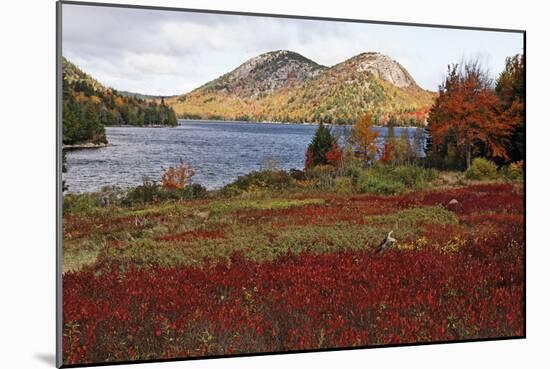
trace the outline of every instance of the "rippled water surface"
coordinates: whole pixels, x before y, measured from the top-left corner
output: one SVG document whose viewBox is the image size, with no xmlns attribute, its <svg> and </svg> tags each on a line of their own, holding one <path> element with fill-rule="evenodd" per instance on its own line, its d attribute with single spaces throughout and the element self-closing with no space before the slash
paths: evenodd
<svg viewBox="0 0 550 369">
<path fill-rule="evenodd" d="M 181 121 L 178 127 L 168 128 L 106 127 L 109 146 L 103 148 L 68 151 L 66 156 L 68 172 L 64 174 L 64 178 L 69 187 L 69 192 L 83 192 L 100 190 L 104 185 L 126 187 L 140 184 L 144 175 L 158 181 L 164 168 L 176 164 L 182 159 L 186 163 L 192 165 L 196 172 L 193 181 L 201 184 L 210 189 L 218 188 L 233 181 L 239 176 L 275 163 L 281 169 L 303 168 L 305 151 L 316 129 L 316 125 L 278 124 L 261 123 Z M 349 134 L 349 127 L 334 127 L 333 131 L 342 136 Z M 397 136 L 405 128 L 396 128 Z M 414 128 L 406 128 L 411 136 Z M 386 129 L 378 128 L 383 136 Z"/>
</svg>

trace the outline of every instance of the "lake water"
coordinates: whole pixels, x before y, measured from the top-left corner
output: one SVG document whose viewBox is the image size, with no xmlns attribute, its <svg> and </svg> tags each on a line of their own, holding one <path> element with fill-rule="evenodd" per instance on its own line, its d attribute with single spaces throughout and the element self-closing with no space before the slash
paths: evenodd
<svg viewBox="0 0 550 369">
<path fill-rule="evenodd" d="M 68 151 L 66 155 L 68 172 L 63 175 L 71 193 L 97 191 L 106 186 L 114 186 L 127 187 L 141 184 L 143 175 L 158 181 L 162 174 L 162 168 L 177 164 L 181 158 L 187 164 L 191 164 L 196 172 L 192 182 L 199 183 L 210 189 L 219 188 L 233 181 L 239 176 L 275 163 L 280 169 L 303 168 L 305 159 L 305 152 L 317 127 L 313 125 L 231 122 L 213 122 L 181 121 L 177 127 L 167 128 L 106 127 L 109 145 L 103 148 L 75 150 Z M 335 126 L 332 131 L 342 137 L 349 135 L 350 126 Z M 416 128 L 395 128 L 396 137 L 405 131 L 412 137 Z M 375 128 L 384 136 L 386 132 L 386 128 Z"/>
</svg>

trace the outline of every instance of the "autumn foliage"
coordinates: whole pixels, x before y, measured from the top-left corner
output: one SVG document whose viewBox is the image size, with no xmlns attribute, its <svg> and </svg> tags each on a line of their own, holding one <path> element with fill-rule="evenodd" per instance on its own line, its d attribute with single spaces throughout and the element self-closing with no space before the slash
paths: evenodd
<svg viewBox="0 0 550 369">
<path fill-rule="evenodd" d="M 336 166 L 341 162 L 343 154 L 342 149 L 339 147 L 337 138 L 332 133 L 330 129 L 321 123 L 318 127 L 313 138 L 306 151 L 305 162 L 305 169 L 309 169 L 318 165 L 329 165 Z"/>
<path fill-rule="evenodd" d="M 313 150 L 309 148 L 306 150 L 305 159 L 305 164 L 304 169 L 307 169 L 305 170 L 312 168 L 314 165 L 314 157 Z"/>
<path fill-rule="evenodd" d="M 440 87 L 439 94 L 430 112 L 428 120 L 431 137 L 436 151 L 444 149 L 450 145 L 464 157 L 466 167 L 470 166 L 473 156 L 483 156 L 493 159 L 507 160 L 509 158 L 507 148 L 517 123 L 509 109 L 505 109 L 501 101 L 492 87 L 491 82 L 486 72 L 482 70 L 478 63 L 473 62 L 462 65 L 453 65 L 449 66 L 448 74 L 444 83 Z"/>
<path fill-rule="evenodd" d="M 230 261 L 200 268 L 185 267 L 140 269 L 136 265 L 124 268 L 114 265 L 108 268 L 97 267 L 64 276 L 63 312 L 65 328 L 64 343 L 66 363 L 83 363 L 280 351 L 458 340 L 463 339 L 523 336 L 523 271 L 520 250 L 504 245 L 500 236 L 486 240 L 469 240 L 468 248 L 456 253 L 439 253 L 431 251 L 391 251 L 381 256 L 364 252 L 319 255 L 307 253 L 282 257 L 272 262 L 257 264 L 236 254 Z"/>
<path fill-rule="evenodd" d="M 307 251 L 284 253 L 275 258 L 258 262 L 251 259 L 254 248 L 192 266 L 134 262 L 129 259 L 100 257 L 95 263 L 63 275 L 63 361 L 65 365 L 107 362 L 333 348 L 524 336 L 524 225 L 522 193 L 509 184 L 494 184 L 409 193 L 398 196 L 373 196 L 327 197 L 327 203 L 277 209 L 238 210 L 232 218 L 243 224 L 269 223 L 271 229 L 350 224 L 366 226 L 382 216 L 408 209 L 421 209 L 448 203 L 452 199 L 459 199 L 459 205 L 450 208 L 460 223 L 420 222 L 421 234 L 412 238 L 403 232 L 397 245 L 378 255 L 368 248 L 358 250 L 342 249 L 331 251 L 330 247 L 315 251 L 315 242 Z M 224 243 L 228 235 L 222 227 L 209 230 L 177 231 L 160 237 L 156 248 L 188 248 L 191 242 Z M 137 227 L 134 219 L 121 218 L 113 225 L 103 217 L 89 220 L 90 226 L 71 227 L 75 219 L 68 217 L 65 231 L 76 237 L 78 232 L 122 226 L 124 222 Z M 131 246 L 122 244 L 117 247 L 122 250 Z"/>
<path fill-rule="evenodd" d="M 325 157 L 328 164 L 333 166 L 337 166 L 341 163 L 343 155 L 343 152 L 341 148 L 335 143 L 334 142 L 330 150 L 326 152 L 326 153 Z"/>
<path fill-rule="evenodd" d="M 351 142 L 364 161 L 380 160 L 383 164 L 361 169 L 354 183 L 351 177 L 338 177 L 346 191 L 288 193 L 288 186 L 306 186 L 314 170 L 290 174 L 280 171 L 255 172 L 239 178 L 220 199 L 213 195 L 191 200 L 160 200 L 151 206 L 111 206 L 108 212 L 88 211 L 86 207 L 64 206 L 63 219 L 64 272 L 62 280 L 63 365 L 71 365 L 227 355 L 519 337 L 525 337 L 525 201 L 523 185 L 514 183 L 456 184 L 433 188 L 432 183 L 445 179 L 434 170 L 402 164 L 418 164 L 419 143 L 424 144 L 424 130 L 412 139 L 405 133 L 396 138 L 391 127 L 381 152 L 371 116 L 365 114 L 353 127 Z M 477 63 L 451 67 L 428 117 L 431 153 L 457 156 L 466 167 L 476 156 L 505 162 L 520 159 L 507 170 L 523 175 L 523 148 L 516 144 L 524 130 L 523 59 L 510 58 L 495 88 Z M 342 163 L 343 153 L 329 127 L 320 124 L 305 154 L 305 169 L 332 169 Z M 182 161 L 164 170 L 160 183 L 167 194 L 182 194 L 196 172 Z M 478 158 L 468 173 L 475 179 L 491 178 L 501 173 L 493 162 Z M 374 252 L 380 241 L 392 228 L 397 241 L 382 253 Z"/>
<path fill-rule="evenodd" d="M 161 183 L 163 188 L 168 189 L 175 190 L 180 190 L 184 188 L 195 174 L 194 168 L 190 165 L 186 165 L 181 159 L 179 165 L 175 166 L 171 166 L 167 169 L 163 169 L 163 174 L 161 178 Z"/>
<path fill-rule="evenodd" d="M 373 123 L 372 118 L 370 114 L 366 114 L 361 117 L 355 124 L 352 131 L 352 135 L 351 139 L 352 143 L 356 145 L 359 149 L 364 160 L 374 160 L 378 153 L 377 140 L 379 133 L 373 129 Z"/>
<path fill-rule="evenodd" d="M 387 142 L 384 144 L 382 156 L 380 157 L 379 161 L 385 164 L 388 164 L 392 162 L 393 158 L 394 145 L 390 142 Z"/>
</svg>

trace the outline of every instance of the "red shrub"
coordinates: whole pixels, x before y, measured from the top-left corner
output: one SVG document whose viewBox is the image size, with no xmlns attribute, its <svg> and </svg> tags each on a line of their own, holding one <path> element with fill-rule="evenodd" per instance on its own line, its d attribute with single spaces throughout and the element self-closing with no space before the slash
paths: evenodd
<svg viewBox="0 0 550 369">
<path fill-rule="evenodd" d="M 383 153 L 381 157 L 380 156 L 380 161 L 385 164 L 387 164 L 391 162 L 393 158 L 393 150 L 394 152 L 393 144 L 392 144 L 388 142 L 384 144 Z"/>
<path fill-rule="evenodd" d="M 80 271 L 63 275 L 63 347 L 64 364 L 265 352 L 372 345 L 518 336 L 524 335 L 524 231 L 523 195 L 508 185 L 485 185 L 435 191 L 417 192 L 400 196 L 356 196 L 345 198 L 325 196 L 325 204 L 266 211 L 235 212 L 239 221 L 268 221 L 276 228 L 291 224 L 328 224 L 340 221 L 361 222 L 366 215 L 387 214 L 413 206 L 445 205 L 454 197 L 461 205 L 455 208 L 460 224 L 423 224 L 419 226 L 426 245 L 419 251 L 391 249 L 380 255 L 366 252 L 342 252 L 327 254 L 288 254 L 270 262 L 256 263 L 236 254 L 230 261 L 199 267 L 144 267 L 99 263 Z M 222 238 L 224 232 L 204 230 L 163 236 L 162 241 Z M 114 230 L 125 223 L 134 221 L 122 218 L 107 225 Z M 450 241 L 459 246 L 450 252 L 439 252 Z"/>
<path fill-rule="evenodd" d="M 340 163 L 342 159 L 343 155 L 342 149 L 335 143 L 332 147 L 325 155 L 327 163 L 328 164 L 334 166 L 338 166 Z"/>
<path fill-rule="evenodd" d="M 506 184 L 493 184 L 491 185 L 480 185 L 464 187 L 454 189 L 418 192 L 414 192 L 401 197 L 398 202 L 400 207 L 405 208 L 413 206 L 420 206 L 447 205 L 452 199 L 456 199 L 460 205 L 455 210 L 460 214 L 469 214 L 484 211 L 513 212 L 523 214 L 524 206 L 523 196 L 515 191 L 512 185 Z"/>
<path fill-rule="evenodd" d="M 313 166 L 314 155 L 312 150 L 308 148 L 307 152 L 306 150 L 305 164 L 305 168 L 306 170 L 312 168 Z"/>
<path fill-rule="evenodd" d="M 132 266 L 123 272 L 115 267 L 66 274 L 63 279 L 64 363 L 69 364 L 154 358 L 182 357 L 236 353 L 312 349 L 322 347 L 347 347 L 357 345 L 375 345 L 524 335 L 522 246 L 502 243 L 511 241 L 506 236 L 504 240 L 497 238 L 481 241 L 471 240 L 464 250 L 456 253 L 442 254 L 431 251 L 389 251 L 381 255 L 367 253 L 305 254 L 284 256 L 272 262 L 257 264 L 236 255 L 231 261 L 201 268 L 184 267 L 141 269 Z"/>
</svg>

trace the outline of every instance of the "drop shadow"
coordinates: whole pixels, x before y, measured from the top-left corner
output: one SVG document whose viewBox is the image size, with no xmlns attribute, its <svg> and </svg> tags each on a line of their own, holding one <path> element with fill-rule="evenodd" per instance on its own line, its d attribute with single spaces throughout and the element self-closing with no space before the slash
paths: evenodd
<svg viewBox="0 0 550 369">
<path fill-rule="evenodd" d="M 55 354 L 47 353 L 38 353 L 34 355 L 34 358 L 52 367 L 56 367 L 56 358 Z"/>
</svg>

